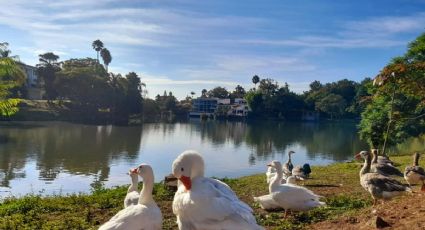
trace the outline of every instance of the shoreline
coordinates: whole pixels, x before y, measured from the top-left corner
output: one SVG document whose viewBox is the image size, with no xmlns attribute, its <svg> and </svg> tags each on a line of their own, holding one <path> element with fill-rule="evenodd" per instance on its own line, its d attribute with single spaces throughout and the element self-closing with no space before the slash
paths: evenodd
<svg viewBox="0 0 425 230">
<path fill-rule="evenodd" d="M 236 178 L 225 178 L 220 180 L 226 183 L 235 191 L 239 198 L 253 208 L 258 223 L 268 229 L 301 229 L 316 223 L 339 218 L 345 215 L 358 214 L 371 207 L 371 200 L 369 194 L 364 191 L 359 184 L 358 173 L 360 169 L 360 162 L 351 162 L 347 163 L 334 163 L 324 166 L 313 166 L 311 178 L 300 184 L 324 197 L 323 201 L 327 202 L 327 207 L 315 209 L 307 212 L 294 213 L 284 220 L 282 211 L 276 211 L 268 212 L 260 209 L 258 203 L 254 202 L 252 197 L 267 194 L 268 189 L 264 173 Z M 39 228 L 48 228 L 52 226 L 91 229 L 95 229 L 105 222 L 123 208 L 123 202 L 128 185 L 111 188 L 98 187 L 88 194 L 77 194 L 41 196 L 33 194 L 18 198 L 6 198 L 0 205 L 0 225 L 0 229 L 7 229 L 32 227 Z M 176 229 L 175 217 L 172 212 L 171 205 L 174 193 L 168 190 L 160 183 L 155 183 L 154 198 L 160 207 L 164 217 L 163 229 Z M 406 165 L 411 163 L 411 155 L 393 156 L 392 159 L 399 164 L 399 169 L 403 170 Z"/>
</svg>

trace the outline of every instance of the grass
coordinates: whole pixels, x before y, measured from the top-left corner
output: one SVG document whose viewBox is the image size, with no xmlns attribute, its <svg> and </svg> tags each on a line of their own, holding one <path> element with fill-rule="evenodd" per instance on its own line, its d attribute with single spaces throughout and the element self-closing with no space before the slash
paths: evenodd
<svg viewBox="0 0 425 230">
<path fill-rule="evenodd" d="M 339 217 L 343 215 L 354 215 L 371 207 L 371 200 L 369 196 L 359 185 L 358 173 L 361 165 L 358 161 L 350 163 L 338 163 L 327 166 L 312 167 L 312 178 L 300 184 L 323 196 L 327 206 L 306 212 L 296 212 L 283 219 L 283 211 L 274 211 L 268 212 L 261 209 L 258 204 L 253 201 L 253 196 L 263 195 L 268 192 L 264 174 L 248 176 L 235 179 L 223 178 L 222 180 L 230 186 L 243 201 L 253 207 L 258 223 L 268 229 L 303 229 L 314 223 Z M 0 229 L 96 229 L 116 213 L 123 208 L 123 201 L 128 187 L 123 186 L 110 189 L 99 187 L 93 190 L 91 194 L 75 194 L 63 196 L 58 195 L 45 197 L 37 195 L 30 195 L 20 198 L 7 198 L 0 205 Z M 162 184 L 155 184 L 154 197 L 161 209 L 164 217 L 163 229 L 177 229 L 171 207 L 174 194 L 166 189 Z M 392 159 L 400 164 L 400 169 L 411 162 L 411 156 L 393 156 Z"/>
</svg>

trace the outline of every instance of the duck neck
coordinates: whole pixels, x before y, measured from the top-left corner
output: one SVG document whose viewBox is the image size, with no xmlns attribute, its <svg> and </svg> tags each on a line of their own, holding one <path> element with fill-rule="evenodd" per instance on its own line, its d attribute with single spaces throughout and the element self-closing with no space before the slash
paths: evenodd
<svg viewBox="0 0 425 230">
<path fill-rule="evenodd" d="M 154 182 L 153 176 L 148 176 L 145 178 L 143 178 L 143 187 L 140 193 L 139 200 L 139 204 L 144 204 L 144 205 L 152 203 L 154 203 L 153 197 L 152 194 Z"/>
<path fill-rule="evenodd" d="M 414 159 L 413 166 L 418 166 L 419 164 L 418 165 L 419 161 L 419 155 L 417 152 L 414 156 Z"/>
<path fill-rule="evenodd" d="M 138 179 L 137 175 L 136 177 L 131 176 L 133 177 L 131 177 L 132 181 L 131 185 L 129 187 L 127 192 L 129 193 L 134 191 L 138 191 Z"/>
<path fill-rule="evenodd" d="M 371 156 L 369 155 L 367 155 L 365 159 L 365 161 L 363 166 L 361 170 L 360 171 L 360 177 L 365 174 L 370 172 L 371 160 Z"/>
<path fill-rule="evenodd" d="M 373 158 L 372 159 L 372 164 L 376 164 L 378 159 L 378 156 L 377 151 L 372 151 Z"/>
<path fill-rule="evenodd" d="M 291 153 L 288 153 L 288 163 L 291 163 Z"/>
<path fill-rule="evenodd" d="M 281 185 L 281 183 L 283 176 L 282 168 L 277 168 L 276 171 L 276 176 L 273 177 L 269 186 L 269 192 L 272 193 L 275 189 L 277 187 Z"/>
</svg>

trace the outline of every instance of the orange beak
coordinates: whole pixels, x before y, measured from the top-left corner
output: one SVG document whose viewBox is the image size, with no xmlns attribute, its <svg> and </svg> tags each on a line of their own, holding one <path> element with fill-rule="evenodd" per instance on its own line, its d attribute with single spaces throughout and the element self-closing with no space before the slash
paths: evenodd
<svg viewBox="0 0 425 230">
<path fill-rule="evenodd" d="M 181 176 L 179 179 L 183 184 L 185 186 L 186 190 L 190 190 L 192 185 L 190 177 L 185 176 Z"/>
</svg>

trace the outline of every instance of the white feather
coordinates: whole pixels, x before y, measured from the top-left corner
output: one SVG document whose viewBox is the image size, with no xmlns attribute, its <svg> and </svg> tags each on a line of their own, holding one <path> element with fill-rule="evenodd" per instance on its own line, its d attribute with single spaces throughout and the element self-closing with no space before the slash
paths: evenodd
<svg viewBox="0 0 425 230">
<path fill-rule="evenodd" d="M 176 175 L 175 168 L 180 169 L 183 165 L 187 166 L 184 171 L 195 171 L 191 166 L 195 167 L 199 175 L 191 175 L 191 189 L 187 190 L 184 184 L 180 184 L 173 200 L 173 211 L 177 218 L 177 222 L 180 230 L 195 230 L 199 229 L 206 230 L 214 230 L 218 229 L 223 230 L 256 230 L 264 228 L 257 225 L 255 218 L 252 214 L 253 210 L 246 204 L 238 199 L 236 195 L 227 184 L 215 179 L 207 178 L 203 176 L 203 161 L 199 154 L 195 152 L 191 152 L 185 156 L 186 151 L 176 159 L 173 164 L 173 172 L 178 179 L 182 175 Z"/>
</svg>

